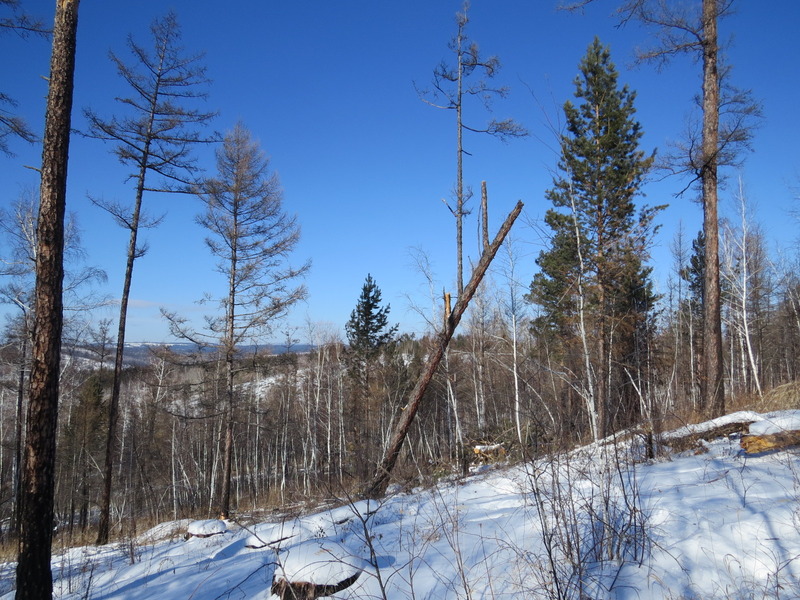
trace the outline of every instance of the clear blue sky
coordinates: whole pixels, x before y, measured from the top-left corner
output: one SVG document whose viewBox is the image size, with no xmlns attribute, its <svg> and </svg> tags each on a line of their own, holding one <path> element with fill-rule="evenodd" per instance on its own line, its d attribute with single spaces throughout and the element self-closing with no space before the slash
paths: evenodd
<svg viewBox="0 0 800 600">
<path fill-rule="evenodd" d="M 308 301 L 294 309 L 289 322 L 304 340 L 307 320 L 342 330 L 368 272 L 375 278 L 403 331 L 422 333 L 424 327 L 407 298 L 429 308 L 428 288 L 410 256 L 414 247 L 426 251 L 434 267 L 438 289 L 452 290 L 455 270 L 454 221 L 441 199 L 449 197 L 455 178 L 455 115 L 420 102 L 413 83 L 425 88 L 438 61 L 450 58 L 447 48 L 461 0 L 344 0 L 340 2 L 228 1 L 191 0 L 118 2 L 83 0 L 80 10 L 74 127 L 84 127 L 81 109 L 89 106 L 105 116 L 119 110 L 111 99 L 128 93 L 108 59 L 109 48 L 126 57 L 126 35 L 147 46 L 150 22 L 172 8 L 177 12 L 187 51 L 204 51 L 210 79 L 208 108 L 221 111 L 214 128 L 224 132 L 241 119 L 260 141 L 282 181 L 286 211 L 296 214 L 303 231 L 294 262 L 312 261 Z M 583 16 L 556 12 L 556 0 L 473 0 L 468 33 L 486 55 L 497 54 L 504 65 L 496 81 L 511 88 L 509 98 L 494 103 L 494 117 L 519 119 L 534 135 L 508 144 L 473 134 L 466 137 L 465 181 L 478 190 L 482 179 L 489 183 L 492 234 L 517 200 L 525 201 L 525 215 L 513 232 L 525 261 L 519 267 L 522 280 L 529 283 L 542 242 L 538 228 L 548 205 L 544 198 L 558 156 L 548 122 L 559 122 L 563 102 L 572 97 L 578 63 L 595 35 L 609 45 L 624 82 L 637 92 L 638 117 L 645 131 L 644 149 L 666 149 L 669 140 L 679 138 L 699 87 L 699 64 L 681 56 L 659 72 L 652 65 L 633 66 L 634 48 L 648 45 L 648 30 L 632 24 L 620 30 L 610 13 L 617 2 L 597 1 Z M 797 111 L 800 3 L 790 0 L 761 3 L 737 0 L 738 14 L 721 22 L 721 37 L 733 39 L 728 54 L 736 86 L 750 88 L 763 103 L 765 118 L 742 174 L 759 223 L 769 234 L 771 247 L 794 248 L 797 221 L 791 215 L 793 187 L 798 185 L 800 121 Z M 193 222 L 200 203 L 192 198 L 149 194 L 144 205 L 151 214 L 167 213 L 161 227 L 144 232 L 150 251 L 136 263 L 127 336 L 128 341 L 161 341 L 168 331 L 158 312 L 161 306 L 191 316 L 210 310 L 194 303 L 207 292 L 218 294 L 223 284 L 202 241 L 205 233 Z M 68 210 L 76 212 L 89 262 L 105 270 L 109 278 L 103 292 L 119 297 L 128 235 L 87 200 L 87 194 L 123 201 L 134 197 L 125 170 L 102 142 L 75 137 L 70 154 Z M 49 55 L 47 41 L 0 36 L 0 89 L 20 102 L 19 111 L 34 129 L 41 132 Z M 669 180 L 646 186 L 648 204 L 670 203 L 658 222 L 663 226 L 653 253 L 657 279 L 665 281 L 673 265 L 668 248 L 680 221 L 691 238 L 701 226 L 701 210 L 688 198 L 671 197 L 686 182 Z M 24 167 L 40 163 L 40 148 L 12 141 L 17 157 L 0 157 L 0 201 L 6 207 L 27 186 L 38 187 L 36 173 Z M 27 10 L 51 22 L 54 1 L 25 0 Z M 466 223 L 466 249 L 475 258 L 477 220 L 473 214 Z M 480 105 L 466 106 L 465 119 L 479 126 L 488 117 Z M 213 151 L 205 149 L 198 156 L 210 173 L 214 171 Z M 732 213 L 731 187 L 723 192 L 723 212 Z"/>
</svg>

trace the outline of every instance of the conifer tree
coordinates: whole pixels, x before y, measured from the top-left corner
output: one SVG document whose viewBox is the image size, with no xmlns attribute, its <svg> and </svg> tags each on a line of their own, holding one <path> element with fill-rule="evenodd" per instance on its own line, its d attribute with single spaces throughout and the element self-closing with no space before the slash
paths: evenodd
<svg viewBox="0 0 800 600">
<path fill-rule="evenodd" d="M 697 237 L 692 242 L 692 253 L 689 260 L 689 264 L 685 271 L 681 274 L 682 278 L 688 283 L 690 295 L 691 310 L 701 321 L 703 317 L 705 278 L 706 269 L 705 268 L 705 235 L 703 230 L 699 230 Z"/>
<path fill-rule="evenodd" d="M 353 414 L 351 447 L 353 460 L 352 467 L 365 477 L 369 474 L 369 470 L 374 466 L 369 455 L 373 448 L 367 442 L 373 434 L 375 406 L 373 402 L 378 394 L 371 390 L 372 382 L 375 378 L 370 378 L 370 372 L 383 348 L 393 340 L 399 326 L 388 326 L 388 315 L 390 311 L 390 305 L 381 306 L 382 296 L 381 291 L 374 279 L 368 274 L 355 308 L 345 326 L 349 349 L 347 358 L 349 373 L 351 380 L 351 405 Z"/>
<path fill-rule="evenodd" d="M 174 11 L 151 24 L 153 47 L 151 52 L 129 37 L 127 43 L 133 59 L 128 64 L 111 51 L 110 56 L 119 74 L 130 89 L 129 96 L 116 98 L 127 114 L 105 118 L 88 108 L 84 112 L 89 124 L 89 136 L 114 143 L 114 151 L 121 163 L 132 168 L 127 178 L 134 183 L 135 191 L 132 205 L 96 200 L 96 204 L 111 214 L 115 221 L 129 233 L 122 293 L 120 299 L 114 373 L 111 395 L 104 475 L 105 479 L 98 528 L 98 545 L 109 541 L 112 485 L 116 453 L 116 429 L 119 416 L 120 390 L 124 358 L 127 315 L 135 261 L 146 253 L 148 247 L 140 241 L 141 229 L 156 226 L 161 219 L 148 219 L 143 208 L 145 192 L 187 191 L 184 187 L 194 183 L 198 169 L 192 152 L 196 145 L 216 140 L 215 136 L 205 136 L 201 131 L 216 114 L 192 106 L 193 102 L 205 99 L 204 87 L 208 82 L 201 60 L 203 54 L 187 55 L 181 45 L 181 31 Z"/>
<path fill-rule="evenodd" d="M 638 147 L 643 131 L 635 119 L 634 92 L 618 85 L 618 75 L 607 48 L 595 38 L 580 65 L 580 75 L 575 79 L 577 104 L 565 102 L 566 131 L 561 137 L 561 156 L 553 187 L 545 194 L 554 206 L 546 214 L 545 221 L 553 233 L 550 247 L 536 259 L 541 271 L 533 279 L 529 299 L 540 306 L 540 315 L 535 324 L 539 332 L 557 335 L 567 353 L 572 345 L 583 358 L 582 374 L 589 382 L 588 395 L 594 435 L 604 436 L 614 420 L 630 418 L 621 396 L 616 394 L 615 406 L 610 406 L 611 386 L 615 380 L 613 371 L 631 363 L 638 339 L 647 324 L 647 316 L 655 301 L 650 280 L 650 269 L 644 264 L 650 239 L 655 231 L 653 220 L 660 207 L 637 209 L 633 201 L 653 160 Z M 624 373 L 617 372 L 620 382 L 625 382 Z"/>
<path fill-rule="evenodd" d="M 390 311 L 390 305 L 380 306 L 382 296 L 381 291 L 372 277 L 368 274 L 356 307 L 351 313 L 350 319 L 345 326 L 347 337 L 351 351 L 366 358 L 373 356 L 383 346 L 392 340 L 398 329 L 397 325 L 388 327 L 388 315 Z"/>
<path fill-rule="evenodd" d="M 43 144 L 37 242 L 36 281 L 34 297 L 34 319 L 24 461 L 20 501 L 21 511 L 19 548 L 16 575 L 16 599 L 21 600 L 43 600 L 53 598 L 53 582 L 51 563 L 51 549 L 53 536 L 56 448 L 60 376 L 61 346 L 63 326 L 64 221 L 77 37 L 79 0 L 60 0 L 56 6 Z"/>
</svg>

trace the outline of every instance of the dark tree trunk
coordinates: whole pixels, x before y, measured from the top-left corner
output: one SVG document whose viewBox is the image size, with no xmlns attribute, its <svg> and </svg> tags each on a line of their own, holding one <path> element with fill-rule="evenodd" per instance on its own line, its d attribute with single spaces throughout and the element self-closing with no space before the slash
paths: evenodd
<svg viewBox="0 0 800 600">
<path fill-rule="evenodd" d="M 70 134 L 79 0 L 57 0 L 43 148 L 38 226 L 34 328 L 22 490 L 21 522 L 16 595 L 17 600 L 50 600 L 52 596 L 51 549 L 53 526 L 53 502 L 61 336 L 63 322 L 62 305 L 64 230 L 68 153 Z"/>
<path fill-rule="evenodd" d="M 229 374 L 226 378 L 226 407 L 223 418 L 224 418 L 225 429 L 223 451 L 223 472 L 221 486 L 219 518 L 227 520 L 230 516 L 233 452 L 234 430 L 233 432 L 234 420 L 233 410 L 234 406 L 233 395 L 232 366 L 229 362 L 226 367 Z M 230 359 L 232 362 L 232 355 Z"/>
<path fill-rule="evenodd" d="M 717 194 L 718 183 L 719 105 L 719 75 L 717 63 L 718 48 L 717 41 L 717 0 L 703 0 L 703 118 L 702 141 L 703 162 L 701 174 L 704 215 L 705 250 L 704 347 L 704 385 L 703 399 L 706 411 L 713 417 L 722 415 L 725 410 L 725 398 L 724 394 L 719 252 L 718 200 Z"/>
<path fill-rule="evenodd" d="M 106 433 L 106 445 L 103 486 L 100 507 L 97 542 L 101 545 L 108 543 L 110 530 L 110 514 L 113 474 L 117 451 L 116 440 L 124 356 L 126 324 L 134 264 L 137 257 L 137 242 L 146 171 L 146 164 L 149 157 L 149 141 L 148 141 L 138 176 L 136 197 L 130 225 L 130 233 L 122 295 L 121 296 L 111 396 L 108 411 L 108 429 Z M 152 114 L 147 128 L 152 129 Z"/>
</svg>

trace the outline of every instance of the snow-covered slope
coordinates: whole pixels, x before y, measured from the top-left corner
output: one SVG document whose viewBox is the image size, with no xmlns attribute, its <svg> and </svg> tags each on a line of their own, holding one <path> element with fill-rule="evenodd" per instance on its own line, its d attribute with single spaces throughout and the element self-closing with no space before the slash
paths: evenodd
<svg viewBox="0 0 800 600">
<path fill-rule="evenodd" d="M 334 598 L 443 599 L 454 598 L 489 599 L 582 598 L 647 599 L 800 598 L 800 455 L 795 449 L 753 456 L 743 455 L 735 437 L 705 442 L 705 453 L 687 452 L 647 462 L 639 459 L 637 450 L 623 444 L 595 446 L 530 465 L 484 470 L 465 480 L 449 480 L 434 488 L 393 495 L 378 503 L 359 503 L 281 523 L 264 523 L 247 529 L 228 522 L 223 534 L 151 541 L 174 528 L 170 523 L 146 534 L 134 545 L 77 548 L 53 558 L 56 598 L 122 600 L 173 598 L 200 600 L 268 598 L 273 574 L 299 574 L 312 579 L 316 570 L 330 582 L 363 569 L 353 586 L 337 593 Z M 800 426 L 800 413 L 787 412 L 768 415 L 745 414 L 759 433 Z M 13 564 L 0 565 L 0 599 L 13 599 Z M 322 553 L 326 561 L 314 565 Z"/>
</svg>

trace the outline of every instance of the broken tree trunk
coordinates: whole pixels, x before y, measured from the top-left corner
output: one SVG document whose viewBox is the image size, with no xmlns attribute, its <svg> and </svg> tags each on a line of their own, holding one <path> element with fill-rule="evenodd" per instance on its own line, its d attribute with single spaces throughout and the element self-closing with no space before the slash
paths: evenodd
<svg viewBox="0 0 800 600">
<path fill-rule="evenodd" d="M 757 435 L 746 435 L 741 438 L 740 445 L 746 454 L 758 454 L 764 452 L 777 450 L 800 445 L 800 431 L 796 430 L 791 430 L 778 433 Z"/>
<path fill-rule="evenodd" d="M 374 476 L 361 495 L 367 498 L 379 498 L 385 494 L 393 470 L 404 442 L 419 408 L 422 399 L 444 355 L 448 345 L 470 301 L 474 295 L 488 268 L 523 207 L 523 203 L 519 201 L 499 230 L 492 244 L 485 248 L 477 265 L 474 269 L 470 280 L 459 297 L 450 315 L 445 321 L 443 331 L 439 333 L 435 350 L 428 359 L 421 376 L 412 392 L 411 399 L 396 427 L 394 434 L 381 462 L 378 466 Z"/>
</svg>

